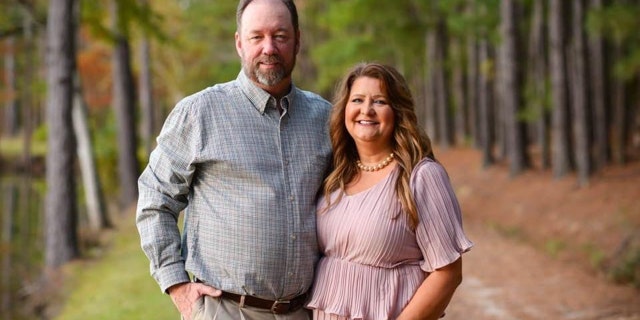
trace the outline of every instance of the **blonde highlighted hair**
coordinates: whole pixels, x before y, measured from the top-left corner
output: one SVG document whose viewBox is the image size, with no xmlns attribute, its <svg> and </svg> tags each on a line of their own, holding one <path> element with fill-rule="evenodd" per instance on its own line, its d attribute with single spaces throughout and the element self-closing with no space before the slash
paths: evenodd
<svg viewBox="0 0 640 320">
<path fill-rule="evenodd" d="M 344 190 L 346 185 L 358 176 L 359 170 L 355 163 L 359 159 L 355 143 L 345 127 L 345 110 L 353 84 L 359 77 L 367 77 L 380 80 L 382 88 L 386 93 L 388 100 L 395 116 L 394 130 L 392 146 L 399 168 L 399 174 L 395 185 L 396 193 L 414 229 L 418 222 L 418 215 L 417 210 L 410 187 L 411 172 L 417 163 L 426 157 L 435 160 L 430 140 L 418 123 L 413 97 L 405 79 L 396 69 L 390 66 L 377 63 L 359 63 L 348 72 L 339 83 L 335 91 L 329 127 L 333 153 L 332 170 L 323 183 L 323 191 L 328 209 L 332 204 L 329 197 L 332 192 L 339 189 Z"/>
</svg>

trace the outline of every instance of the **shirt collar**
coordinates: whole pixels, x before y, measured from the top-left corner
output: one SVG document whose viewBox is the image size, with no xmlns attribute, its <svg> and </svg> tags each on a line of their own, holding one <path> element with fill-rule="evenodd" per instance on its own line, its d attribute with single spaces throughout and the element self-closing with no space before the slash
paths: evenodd
<svg viewBox="0 0 640 320">
<path fill-rule="evenodd" d="M 237 78 L 240 85 L 240 88 L 245 95 L 251 102 L 256 109 L 262 114 L 264 114 L 266 108 L 269 104 L 275 107 L 276 102 L 274 97 L 251 81 L 247 76 L 243 70 L 241 70 Z M 291 112 L 291 107 L 295 98 L 296 92 L 296 88 L 292 82 L 290 92 L 282 98 L 281 105 L 287 112 Z"/>
</svg>

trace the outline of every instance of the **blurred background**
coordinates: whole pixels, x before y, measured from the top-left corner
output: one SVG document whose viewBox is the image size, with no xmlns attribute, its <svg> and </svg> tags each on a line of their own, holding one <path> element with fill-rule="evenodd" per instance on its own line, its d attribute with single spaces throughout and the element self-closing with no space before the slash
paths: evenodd
<svg viewBox="0 0 640 320">
<path fill-rule="evenodd" d="M 151 280 L 132 221 L 137 192 L 137 178 L 147 160 L 166 115 L 179 99 L 213 84 L 235 79 L 241 67 L 234 45 L 236 1 L 178 0 L 0 0 L 0 319 L 49 319 L 63 311 L 66 302 L 82 305 L 115 282 L 130 275 L 136 288 L 116 287 L 110 302 L 99 301 L 115 319 L 159 319 L 158 313 L 174 319 L 177 313 Z M 420 120 L 444 159 L 462 159 L 445 155 L 464 149 L 463 157 L 473 157 L 474 162 L 465 164 L 487 170 L 498 167 L 510 182 L 532 174 L 547 182 L 570 179 L 571 190 L 586 190 L 598 184 L 611 168 L 622 168 L 638 162 L 640 151 L 640 5 L 637 0 L 394 0 L 297 0 L 302 33 L 302 47 L 294 74 L 295 85 L 316 92 L 330 100 L 337 80 L 356 62 L 377 61 L 398 67 L 411 85 Z M 623 224 L 634 226 L 608 245 L 591 251 L 590 265 L 596 274 L 612 274 L 611 257 L 619 258 L 624 270 L 607 281 L 640 287 L 640 248 L 637 237 L 638 211 L 631 211 Z M 147 296 L 161 307 L 131 306 L 129 310 L 151 309 L 155 315 L 128 313 L 119 316 L 113 307 Z M 624 199 L 640 198 L 638 183 L 620 187 L 634 192 Z M 546 242 L 549 253 L 561 250 L 562 242 Z M 76 275 L 93 268 L 94 278 Z M 629 179 L 638 180 L 637 165 Z M 87 292 L 76 286 L 88 282 Z M 514 229 L 496 228 L 504 234 Z M 109 258 L 109 249 L 119 250 Z M 628 170 L 615 174 L 629 176 Z"/>
</svg>

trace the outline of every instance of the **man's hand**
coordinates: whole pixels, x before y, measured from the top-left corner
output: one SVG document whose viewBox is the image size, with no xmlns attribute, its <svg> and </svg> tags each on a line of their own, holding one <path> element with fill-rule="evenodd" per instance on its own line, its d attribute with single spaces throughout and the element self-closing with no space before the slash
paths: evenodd
<svg viewBox="0 0 640 320">
<path fill-rule="evenodd" d="M 192 307 L 196 300 L 205 295 L 216 297 L 220 296 L 222 292 L 216 288 L 208 286 L 202 283 L 196 283 L 188 282 L 174 285 L 168 288 L 167 291 L 176 307 L 184 319 L 191 319 Z"/>
</svg>

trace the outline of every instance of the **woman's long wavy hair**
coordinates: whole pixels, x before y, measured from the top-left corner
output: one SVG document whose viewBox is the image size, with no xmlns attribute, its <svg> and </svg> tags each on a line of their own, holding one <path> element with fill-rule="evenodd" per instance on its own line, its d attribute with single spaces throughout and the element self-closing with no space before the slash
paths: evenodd
<svg viewBox="0 0 640 320">
<path fill-rule="evenodd" d="M 332 171 L 323 182 L 323 191 L 327 205 L 325 210 L 332 206 L 330 194 L 337 189 L 345 190 L 345 186 L 356 178 L 359 172 L 356 162 L 359 158 L 354 140 L 350 135 L 345 125 L 345 109 L 348 102 L 351 89 L 356 79 L 363 77 L 379 79 L 383 90 L 387 95 L 391 107 L 395 115 L 394 131 L 392 145 L 393 151 L 399 167 L 399 173 L 395 188 L 403 209 L 408 214 L 412 229 L 418 224 L 418 215 L 417 210 L 410 186 L 410 176 L 416 164 L 425 157 L 435 160 L 430 140 L 418 123 L 415 111 L 415 104 L 410 90 L 404 77 L 393 67 L 377 63 L 359 63 L 348 72 L 336 88 L 330 119 L 329 129 L 333 152 Z M 336 197 L 335 202 L 340 200 Z"/>
</svg>

